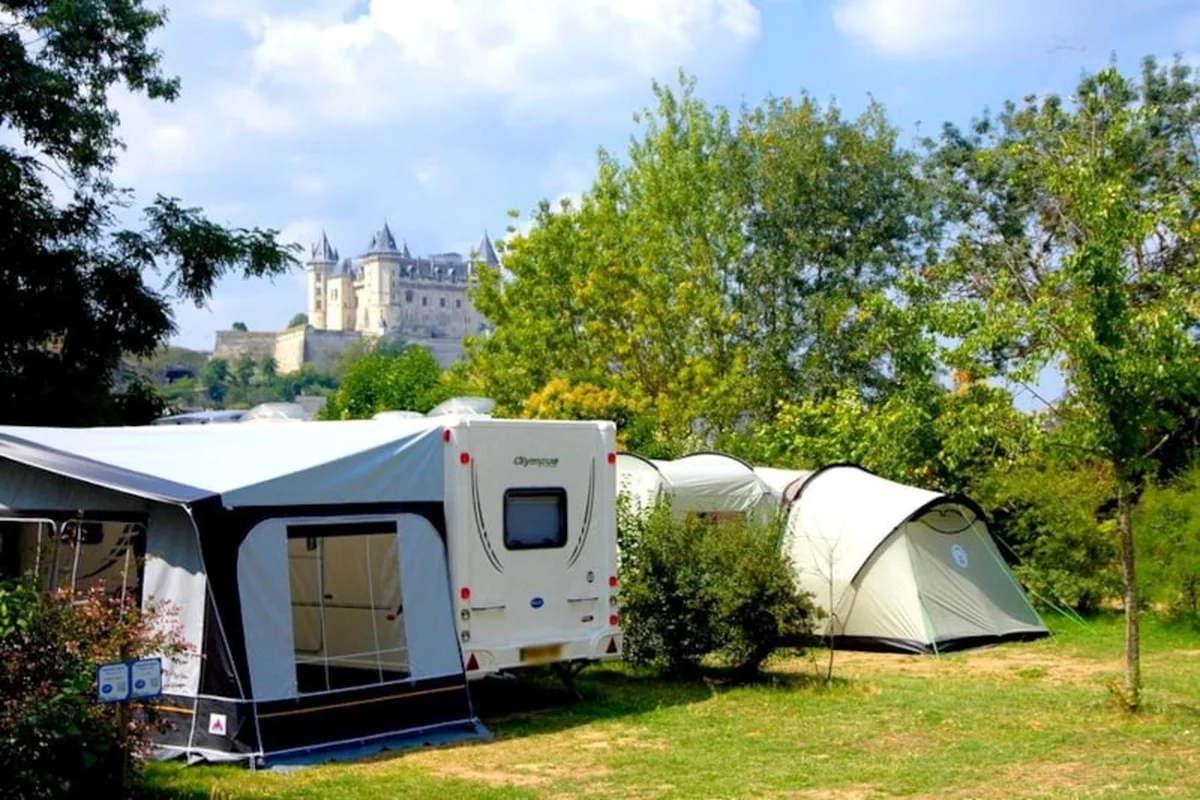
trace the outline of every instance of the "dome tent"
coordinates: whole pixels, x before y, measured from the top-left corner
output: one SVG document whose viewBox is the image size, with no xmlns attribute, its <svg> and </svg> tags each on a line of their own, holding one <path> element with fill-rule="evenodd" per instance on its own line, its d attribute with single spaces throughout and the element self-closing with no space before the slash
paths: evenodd
<svg viewBox="0 0 1200 800">
<path fill-rule="evenodd" d="M 770 492 L 776 501 L 786 510 L 791 505 L 804 483 L 813 473 L 809 471 L 776 468 L 770 467 L 754 467 L 754 471 Z"/>
<path fill-rule="evenodd" d="M 816 604 L 829 613 L 817 633 L 832 637 L 836 648 L 887 652 L 936 653 L 1016 640 L 1040 639 L 1049 633 L 997 549 L 980 508 L 968 498 L 928 491 L 889 481 L 856 466 L 842 464 L 820 468 L 804 481 L 789 509 L 784 544 L 802 588 L 813 593 Z"/>
<path fill-rule="evenodd" d="M 617 454 L 617 492 L 625 494 L 629 497 L 632 510 L 639 512 L 651 509 L 662 495 L 667 492 L 667 486 L 660 468 L 666 462 L 649 459 L 631 453 L 623 452 Z"/>
<path fill-rule="evenodd" d="M 659 469 L 670 491 L 672 507 L 676 513 L 711 515 L 718 518 L 732 516 L 761 520 L 769 516 L 777 506 L 768 487 L 758 476 L 751 465 L 735 457 L 723 453 L 699 452 L 659 464 Z"/>
</svg>

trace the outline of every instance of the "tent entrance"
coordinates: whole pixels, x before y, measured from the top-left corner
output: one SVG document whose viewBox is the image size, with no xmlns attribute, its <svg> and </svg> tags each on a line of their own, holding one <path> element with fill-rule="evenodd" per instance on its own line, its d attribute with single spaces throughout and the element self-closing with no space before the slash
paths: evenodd
<svg viewBox="0 0 1200 800">
<path fill-rule="evenodd" d="M 300 695 L 400 681 L 411 676 L 405 632 L 397 535 L 394 521 L 333 524 L 288 525 L 287 532 L 291 618 L 293 633 L 296 688 Z"/>
</svg>

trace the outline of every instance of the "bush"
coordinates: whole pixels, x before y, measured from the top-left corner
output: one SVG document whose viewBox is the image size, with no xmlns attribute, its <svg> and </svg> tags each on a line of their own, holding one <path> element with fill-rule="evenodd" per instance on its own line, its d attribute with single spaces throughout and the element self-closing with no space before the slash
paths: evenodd
<svg viewBox="0 0 1200 800">
<path fill-rule="evenodd" d="M 1150 486 L 1141 499 L 1136 512 L 1135 529 L 1138 536 L 1138 553 L 1143 595 L 1147 601 L 1163 606 L 1169 613 L 1200 614 L 1200 466 L 1194 466 L 1164 487 Z"/>
<path fill-rule="evenodd" d="M 95 670 L 98 663 L 161 654 L 168 657 L 184 652 L 177 626 L 166 625 L 165 610 L 142 612 L 132 598 L 105 597 L 102 585 L 78 596 L 69 592 L 42 594 L 31 581 L 0 582 L 0 763 L 4 763 L 4 798 L 124 797 L 123 777 L 132 779 L 149 751 L 150 734 L 161 722 L 148 703 L 134 705 L 128 729 L 129 770 L 124 772 L 117 707 L 96 702 Z"/>
<path fill-rule="evenodd" d="M 981 481 L 974 494 L 992 518 L 991 532 L 1019 558 L 1012 571 L 1040 604 L 1062 603 L 1082 613 L 1093 613 L 1120 596 L 1121 588 L 1116 530 L 1111 500 L 1115 495 L 1111 470 L 1101 463 L 1081 461 L 1067 462 L 1051 458 L 1034 458 L 1019 468 L 995 472 Z"/>
<path fill-rule="evenodd" d="M 678 674 L 694 672 L 707 655 L 720 655 L 741 676 L 753 675 L 773 650 L 785 643 L 799 641 L 810 633 L 814 610 L 809 598 L 798 589 L 790 566 L 779 550 L 776 527 L 724 521 L 718 524 L 695 518 L 679 520 L 664 502 L 643 515 L 636 514 L 623 497 L 619 510 L 619 535 L 621 547 L 621 602 L 626 658 L 631 662 Z"/>
</svg>

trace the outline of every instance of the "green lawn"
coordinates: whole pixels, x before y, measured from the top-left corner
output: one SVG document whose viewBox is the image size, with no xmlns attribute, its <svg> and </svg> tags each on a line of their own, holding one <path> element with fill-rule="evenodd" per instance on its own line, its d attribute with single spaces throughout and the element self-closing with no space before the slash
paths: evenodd
<svg viewBox="0 0 1200 800">
<path fill-rule="evenodd" d="M 489 742 L 389 755 L 368 762 L 279 773 L 153 765 L 148 779 L 157 796 L 197 798 L 254 797 L 357 798 L 392 797 L 794 797 L 861 798 L 892 795 L 940 797 L 1200 797 L 1200 632 L 1150 621 L 1144 631 L 1147 709 L 1134 717 L 1117 710 L 1107 684 L 1120 676 L 1121 630 L 1119 619 L 1102 619 L 1083 628 L 1069 621 L 1051 621 L 1057 634 L 1052 640 L 935 658 L 838 653 L 832 689 L 816 679 L 813 661 L 797 658 L 776 660 L 763 686 L 729 687 L 718 683 L 668 683 L 614 669 L 594 669 L 580 680 L 589 700 L 568 707 L 551 683 L 501 683 L 479 694 L 478 704 L 496 738 Z"/>
</svg>

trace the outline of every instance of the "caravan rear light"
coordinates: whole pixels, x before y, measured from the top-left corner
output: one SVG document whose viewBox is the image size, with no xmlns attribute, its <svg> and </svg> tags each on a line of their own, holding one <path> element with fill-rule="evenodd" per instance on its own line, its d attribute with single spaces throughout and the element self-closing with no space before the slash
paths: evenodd
<svg viewBox="0 0 1200 800">
<path fill-rule="evenodd" d="M 607 456 L 607 463 L 611 465 L 616 463 L 616 453 L 610 451 Z"/>
<path fill-rule="evenodd" d="M 470 600 L 471 593 L 469 588 L 465 586 L 460 589 L 460 596 L 461 600 L 466 601 Z"/>
<path fill-rule="evenodd" d="M 609 625 L 612 627 L 617 627 L 619 621 L 618 616 L 614 614 L 609 617 Z"/>
<path fill-rule="evenodd" d="M 617 588 L 618 584 L 618 580 L 617 576 L 610 576 L 608 580 L 608 584 L 610 588 Z"/>
<path fill-rule="evenodd" d="M 460 462 L 463 466 L 469 464 L 470 460 L 470 455 L 466 452 L 460 453 Z"/>
<path fill-rule="evenodd" d="M 444 428 L 442 433 L 442 437 L 443 441 L 447 443 L 450 442 L 451 436 L 451 432 L 449 428 Z"/>
</svg>

